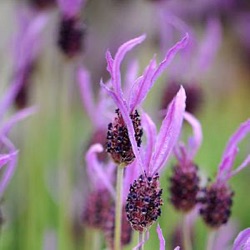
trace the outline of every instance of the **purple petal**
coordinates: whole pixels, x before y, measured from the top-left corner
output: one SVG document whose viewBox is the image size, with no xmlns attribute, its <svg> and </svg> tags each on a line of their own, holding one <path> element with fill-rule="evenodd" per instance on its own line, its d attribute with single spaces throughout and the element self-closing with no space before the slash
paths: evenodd
<svg viewBox="0 0 250 250">
<path fill-rule="evenodd" d="M 112 73 L 113 87 L 116 94 L 120 97 L 122 97 L 123 93 L 122 95 L 121 81 L 120 66 L 122 61 L 127 52 L 134 48 L 137 45 L 141 43 L 142 43 L 146 36 L 144 35 L 141 36 L 136 38 L 129 41 L 125 43 L 120 47 L 119 48 L 115 56 L 112 67 Z"/>
<path fill-rule="evenodd" d="M 157 132 L 156 126 L 149 116 L 144 112 L 142 114 L 142 126 L 144 130 L 146 133 L 147 140 L 146 144 L 146 148 L 145 153 L 143 165 L 145 166 L 146 173 L 148 174 L 149 172 L 150 161 L 152 156 L 156 140 Z"/>
<path fill-rule="evenodd" d="M 163 121 L 156 141 L 155 149 L 150 166 L 152 175 L 160 170 L 160 169 L 164 164 L 168 158 L 172 150 L 176 143 L 179 136 L 183 120 L 183 117 L 185 109 L 185 103 L 186 97 L 185 90 L 181 87 L 176 96 L 170 104 L 167 112 L 166 116 Z"/>
<path fill-rule="evenodd" d="M 113 79 L 112 68 L 113 70 L 113 61 L 114 61 L 110 52 L 111 51 L 107 51 L 106 54 L 107 69 Z"/>
<path fill-rule="evenodd" d="M 219 166 L 219 170 L 218 172 L 217 179 L 218 181 L 222 181 L 228 179 L 231 175 L 233 164 L 238 151 L 238 145 L 245 137 L 250 131 L 250 119 L 240 125 L 240 126 L 236 131 L 230 138 L 224 151 L 221 162 Z M 242 168 L 241 166 L 241 169 L 245 168 L 244 167 L 244 163 Z"/>
<path fill-rule="evenodd" d="M 187 44 L 189 39 L 189 35 L 187 33 L 186 36 L 180 41 L 175 44 L 167 53 L 164 60 L 160 63 L 153 76 L 152 77 L 152 83 L 154 83 L 157 79 L 171 62 L 175 56 L 177 52 L 181 49 L 185 48 Z"/>
<path fill-rule="evenodd" d="M 98 179 L 96 183 L 97 185 L 104 184 L 104 185 L 113 197 L 115 198 L 115 191 L 109 177 L 104 170 L 103 166 L 98 162 L 96 154 L 102 152 L 103 150 L 103 148 L 101 144 L 93 144 L 95 145 L 91 146 L 89 150 L 87 151 L 86 156 L 87 169 L 89 177 L 90 178 L 94 181 L 94 178 L 99 177 L 96 179 Z"/>
<path fill-rule="evenodd" d="M 234 250 L 240 250 L 244 249 L 245 250 L 249 250 L 250 248 L 250 228 L 248 228 L 240 232 L 234 242 L 233 249 Z"/>
<path fill-rule="evenodd" d="M 128 130 L 129 137 L 132 147 L 134 153 L 139 165 L 142 169 L 143 172 L 142 163 L 142 161 L 141 156 L 139 152 L 139 148 L 137 147 L 137 143 L 135 137 L 135 133 L 132 121 L 131 120 L 129 111 L 124 100 L 119 98 L 113 91 L 109 89 L 106 85 L 101 82 L 101 86 L 104 88 L 114 101 L 116 105 L 119 109 L 121 113 Z"/>
<path fill-rule="evenodd" d="M 175 250 L 180 250 L 180 247 L 178 246 L 173 249 Z"/>
<path fill-rule="evenodd" d="M 96 119 L 95 115 L 97 112 L 95 105 L 94 100 L 93 94 L 91 86 L 90 75 L 88 71 L 84 68 L 83 67 L 78 70 L 77 78 L 78 76 L 78 82 L 81 94 L 81 98 L 85 109 L 88 115 L 88 116 L 91 120 L 93 126 L 96 125 Z M 100 115 L 98 114 L 97 114 L 98 116 Z"/>
<path fill-rule="evenodd" d="M 48 14 L 44 13 L 39 14 L 37 15 L 34 13 L 27 13 L 27 9 L 23 14 L 27 14 L 29 17 L 29 19 L 24 21 L 20 20 L 21 26 L 19 32 L 15 38 L 15 57 L 16 71 L 18 72 L 23 69 L 34 60 L 37 55 L 38 52 L 41 44 L 41 34 L 46 25 L 48 21 Z"/>
<path fill-rule="evenodd" d="M 137 60 L 133 60 L 129 65 L 128 68 L 126 72 L 125 80 L 124 93 L 125 97 L 128 97 L 128 93 L 129 94 L 136 79 L 138 75 L 139 65 Z M 124 99 L 128 100 L 128 98 L 126 98 Z"/>
<path fill-rule="evenodd" d="M 81 10 L 81 7 L 85 4 L 85 0 L 57 0 L 59 6 L 62 13 L 65 15 L 69 17 L 75 16 L 79 14 Z"/>
<path fill-rule="evenodd" d="M 205 71 L 209 68 L 213 61 L 217 53 L 219 47 L 221 43 L 222 37 L 221 30 L 221 26 L 218 20 L 216 19 L 210 19 L 208 22 L 205 37 L 204 37 L 200 47 L 199 56 L 197 60 L 195 68 L 200 71 L 204 72 Z"/>
<path fill-rule="evenodd" d="M 193 159 L 200 147 L 202 142 L 202 130 L 200 122 L 191 114 L 187 112 L 185 112 L 184 115 L 184 119 L 192 126 L 193 132 L 193 136 L 189 138 L 188 147 L 188 155 L 189 159 Z"/>
<path fill-rule="evenodd" d="M 152 86 L 152 77 L 155 71 L 156 63 L 155 58 L 153 58 L 148 66 L 145 70 L 142 76 L 143 77 L 140 77 L 138 81 L 136 81 L 132 89 L 131 88 L 129 103 L 130 110 L 133 111 L 137 105 L 138 106 L 144 100 L 149 91 Z"/>
<path fill-rule="evenodd" d="M 35 114 L 37 111 L 38 110 L 34 107 L 29 107 L 31 108 L 27 108 L 20 111 L 13 116 L 6 122 L 4 124 L 0 130 L 0 135 L 7 135 L 12 127 L 18 122 L 24 119 L 25 119 L 31 115 Z"/>
<path fill-rule="evenodd" d="M 163 236 L 162 231 L 159 224 L 157 226 L 157 232 L 160 243 L 160 250 L 165 250 L 165 240 Z"/>
<path fill-rule="evenodd" d="M 236 168 L 236 169 L 232 171 L 230 177 L 231 177 L 237 174 L 246 167 L 250 164 L 250 155 L 248 155 L 241 165 Z"/>
<path fill-rule="evenodd" d="M 4 145 L 8 148 L 10 152 L 11 158 L 9 161 L 8 167 L 7 165 L 4 173 L 0 182 L 0 196 L 1 198 L 7 186 L 15 171 L 17 163 L 18 153 L 15 148 L 11 141 L 7 138 L 3 136 L 1 139 Z"/>
</svg>

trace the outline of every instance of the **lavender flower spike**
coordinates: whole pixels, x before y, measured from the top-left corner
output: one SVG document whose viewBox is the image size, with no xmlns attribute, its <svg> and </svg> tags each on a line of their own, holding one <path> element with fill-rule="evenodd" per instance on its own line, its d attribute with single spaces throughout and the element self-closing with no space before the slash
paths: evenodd
<svg viewBox="0 0 250 250">
<path fill-rule="evenodd" d="M 250 132 L 250 120 L 243 122 L 229 140 L 222 157 L 221 163 L 219 164 L 217 176 L 215 182 L 209 185 L 204 191 L 204 197 L 201 201 L 202 203 L 200 213 L 207 225 L 213 228 L 219 228 L 222 224 L 226 224 L 231 214 L 232 198 L 234 193 L 231 190 L 228 184 L 230 178 L 246 167 L 250 162 L 250 155 L 247 156 L 241 165 L 234 170 L 232 170 L 235 159 L 238 152 L 238 145 Z"/>
<path fill-rule="evenodd" d="M 126 207 L 127 217 L 130 222 L 133 229 L 142 232 L 147 230 L 157 219 L 161 215 L 161 210 L 160 208 L 163 203 L 161 198 L 162 192 L 159 181 L 159 176 L 158 172 L 163 168 L 172 151 L 172 150 L 176 143 L 181 129 L 185 107 L 185 103 L 186 97 L 184 89 L 181 87 L 176 96 L 170 104 L 165 118 L 164 119 L 160 128 L 158 135 L 156 135 L 156 128 L 153 122 L 147 114 L 143 113 L 142 120 L 143 126 L 146 130 L 146 134 L 148 135 L 146 147 L 141 149 L 141 155 L 143 163 L 143 169 L 140 176 L 130 185 L 130 189 L 128 194 Z"/>
<path fill-rule="evenodd" d="M 249 250 L 250 248 L 250 228 L 248 228 L 244 230 L 239 233 L 234 242 L 233 249 L 231 250 Z"/>
<path fill-rule="evenodd" d="M 120 70 L 120 66 L 125 54 L 129 51 L 134 47 L 139 44 L 145 39 L 145 35 L 143 35 L 127 42 L 121 46 L 113 59 L 109 51 L 106 54 L 107 65 L 107 69 L 111 76 L 111 81 L 112 87 L 110 88 L 101 82 L 101 85 L 106 89 L 109 94 L 113 99 L 118 108 L 118 117 L 129 138 L 125 138 L 128 143 L 128 148 L 131 147 L 133 151 L 129 152 L 129 156 L 125 156 L 121 158 L 129 158 L 129 164 L 135 156 L 142 167 L 142 161 L 138 149 L 141 143 L 141 130 L 137 128 L 131 116 L 140 118 L 138 113 L 136 109 L 142 102 L 146 97 L 149 91 L 158 77 L 159 77 L 163 70 L 167 67 L 174 57 L 174 56 L 178 51 L 186 46 L 188 39 L 188 35 L 185 37 L 168 51 L 164 60 L 158 65 L 158 67 L 154 57 L 144 71 L 143 75 L 136 79 L 134 84 L 128 96 L 125 99 L 122 89 Z M 115 149 L 108 147 L 108 151 L 114 151 Z M 113 159 L 116 158 L 115 161 L 118 162 L 117 157 L 113 157 Z M 120 147 L 115 146 L 119 151 Z M 111 129 L 110 133 L 113 135 Z M 139 128 L 141 126 L 138 124 Z M 112 143 L 110 141 L 110 146 Z"/>
<path fill-rule="evenodd" d="M 170 187 L 171 202 L 174 207 L 178 210 L 184 212 L 188 212 L 194 208 L 197 203 L 197 197 L 199 190 L 199 183 L 198 168 L 194 162 L 194 158 L 201 144 L 202 140 L 202 133 L 201 126 L 198 120 L 193 116 L 185 111 L 184 117 L 190 124 L 193 129 L 193 136 L 190 137 L 186 146 L 184 143 L 179 143 L 175 148 L 175 154 L 178 161 L 173 168 L 173 173 L 170 179 L 171 184 Z"/>
<path fill-rule="evenodd" d="M 228 181 L 232 176 L 236 174 L 241 170 L 245 168 L 250 162 L 250 154 L 248 155 L 241 165 L 237 167 L 234 171 L 232 169 L 234 161 L 238 152 L 238 145 L 250 131 L 250 119 L 240 125 L 240 126 L 236 131 L 231 137 L 229 140 L 222 157 L 221 163 L 219 164 L 219 168 L 217 176 L 217 183 L 222 183 Z"/>
</svg>

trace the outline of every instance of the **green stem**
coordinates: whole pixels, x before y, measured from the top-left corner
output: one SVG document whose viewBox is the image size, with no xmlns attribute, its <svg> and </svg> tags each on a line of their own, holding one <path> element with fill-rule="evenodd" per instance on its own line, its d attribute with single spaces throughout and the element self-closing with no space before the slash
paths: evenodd
<svg viewBox="0 0 250 250">
<path fill-rule="evenodd" d="M 210 232 L 208 236 L 206 249 L 209 250 L 213 250 L 214 243 L 216 235 L 217 230 L 214 230 L 210 231 Z"/>
<path fill-rule="evenodd" d="M 139 232 L 138 244 L 142 243 L 144 240 L 144 235 L 145 237 L 144 232 Z M 143 250 L 144 248 L 144 244 L 142 244 L 139 248 L 139 250 Z"/>
<path fill-rule="evenodd" d="M 123 180 L 124 166 L 122 163 L 118 166 L 117 170 L 117 174 L 116 191 L 116 199 L 115 218 L 115 230 L 114 249 L 116 250 L 120 250 L 121 248 L 121 229 L 122 211 L 122 194 Z"/>
<path fill-rule="evenodd" d="M 183 233 L 183 239 L 184 249 L 187 250 L 192 250 L 192 244 L 191 240 L 190 229 L 188 221 L 188 214 L 184 214 L 183 219 L 183 227 L 182 225 Z"/>
</svg>

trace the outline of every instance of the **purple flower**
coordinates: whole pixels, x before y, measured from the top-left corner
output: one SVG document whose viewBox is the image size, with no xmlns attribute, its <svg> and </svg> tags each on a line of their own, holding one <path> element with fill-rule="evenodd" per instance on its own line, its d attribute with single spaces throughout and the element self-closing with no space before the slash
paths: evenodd
<svg viewBox="0 0 250 250">
<path fill-rule="evenodd" d="M 80 16 L 81 7 L 85 4 L 85 0 L 57 0 L 59 7 L 61 11 L 61 19 L 59 27 L 58 45 L 64 54 L 70 58 L 75 57 L 73 56 L 79 55 L 83 48 L 83 44 L 82 40 L 84 37 L 86 28 L 84 23 L 81 21 Z"/>
<path fill-rule="evenodd" d="M 111 116 L 111 112 L 109 111 L 113 108 L 113 104 L 107 95 L 106 91 L 105 91 L 101 87 L 95 99 L 94 95 L 93 88 L 90 75 L 87 69 L 81 67 L 77 73 L 78 82 L 82 101 L 84 109 L 86 112 L 89 119 L 90 119 L 92 130 L 93 131 L 91 136 L 89 146 L 94 144 L 99 143 L 104 147 L 106 142 L 106 126 Z M 98 158 L 102 160 L 107 160 L 107 154 L 105 151 L 99 154 L 98 153 Z"/>
<path fill-rule="evenodd" d="M 17 15 L 18 19 L 17 21 L 19 26 L 13 42 L 14 74 L 14 80 L 12 84 L 12 88 L 10 91 L 12 95 L 15 95 L 15 103 L 18 108 L 23 108 L 27 105 L 29 88 L 31 83 L 31 76 L 34 70 L 34 66 L 39 52 L 41 48 L 41 34 L 48 20 L 48 16 L 45 14 L 40 14 L 36 12 L 30 8 L 22 8 L 18 10 Z M 9 95 L 7 93 L 6 97 Z"/>
<path fill-rule="evenodd" d="M 184 143 L 180 143 L 175 149 L 175 154 L 178 162 L 173 169 L 173 174 L 170 179 L 171 184 L 170 187 L 171 202 L 176 209 L 184 212 L 188 212 L 194 208 L 197 202 L 197 197 L 199 190 L 199 183 L 198 168 L 194 162 L 194 158 L 201 144 L 202 140 L 202 133 L 201 126 L 199 122 L 195 117 L 188 113 L 184 113 L 184 118 L 189 122 L 193 129 L 193 136 L 189 138 L 187 146 L 184 145 Z"/>
<path fill-rule="evenodd" d="M 162 193 L 162 189 L 160 189 L 159 177 L 158 173 L 162 170 L 172 151 L 172 150 L 176 143 L 179 136 L 182 124 L 185 107 L 185 100 L 186 98 L 184 89 L 181 86 L 181 88 L 174 99 L 170 104 L 166 116 L 163 121 L 157 136 L 156 126 L 147 114 L 143 113 L 142 119 L 143 127 L 146 131 L 147 139 L 146 147 L 140 151 L 141 160 L 136 162 L 141 170 L 141 174 L 130 186 L 126 207 L 127 217 L 130 222 L 133 229 L 142 232 L 148 229 L 161 214 L 161 206 L 163 203 L 161 197 Z M 141 161 L 143 165 L 139 165 Z"/>
<path fill-rule="evenodd" d="M 35 112 L 35 108 L 30 108 L 24 109 L 13 116 L 6 121 L 4 121 L 3 116 L 6 113 L 9 106 L 13 101 L 14 96 L 12 87 L 11 85 L 4 97 L 0 102 L 0 141 L 1 149 L 5 153 L 0 153 L 0 169 L 5 168 L 4 172 L 0 181 L 0 196 L 1 198 L 10 180 L 14 173 L 16 167 L 17 161 L 18 151 L 13 144 L 8 138 L 8 134 L 11 128 L 19 121 L 27 117 Z"/>
<path fill-rule="evenodd" d="M 114 206 L 115 196 L 114 183 L 116 166 L 113 162 L 103 163 L 98 160 L 97 155 L 103 151 L 103 147 L 99 144 L 94 144 L 96 145 L 91 146 L 86 155 L 87 171 L 88 177 L 91 183 L 91 192 L 88 194 L 87 199 L 82 217 L 84 223 L 91 227 L 102 230 L 104 233 L 107 244 L 112 248 L 114 239 L 114 225 L 115 213 Z M 125 208 L 123 206 L 122 227 L 123 234 L 121 239 L 121 243 L 123 246 L 129 244 L 131 239 L 132 234 L 132 230 L 126 218 Z M 126 175 L 130 175 L 128 172 Z"/>
<path fill-rule="evenodd" d="M 231 250 L 249 250 L 250 248 L 250 228 L 248 228 L 240 232 L 235 240 L 233 245 L 233 249 Z"/>
<path fill-rule="evenodd" d="M 136 109 L 144 100 L 156 80 L 169 64 L 172 60 L 178 51 L 186 46 L 188 39 L 188 35 L 187 35 L 167 52 L 164 60 L 159 64 L 158 66 L 154 57 L 144 71 L 143 75 L 136 79 L 128 95 L 126 97 L 122 89 L 120 67 L 122 61 L 127 52 L 142 42 L 145 38 L 144 35 L 131 40 L 122 45 L 118 50 L 113 60 L 109 50 L 106 54 L 107 68 L 111 76 L 111 88 L 101 82 L 102 85 L 113 99 L 118 109 L 116 110 L 117 116 L 112 124 L 109 125 L 108 138 L 110 138 L 107 147 L 107 151 L 110 152 L 115 162 L 120 163 L 131 163 L 136 156 L 141 166 L 141 158 L 138 149 L 140 146 L 142 133 L 139 113 Z M 119 141 L 123 141 L 122 145 Z"/>
<path fill-rule="evenodd" d="M 243 123 L 240 126 L 236 131 L 230 138 L 223 153 L 221 163 L 219 164 L 217 176 L 215 182 L 206 187 L 204 191 L 204 195 L 200 211 L 201 216 L 208 226 L 215 228 L 219 227 L 227 222 L 231 214 L 231 210 L 233 193 L 228 185 L 228 181 L 235 175 L 245 168 L 250 162 L 250 155 L 247 155 L 244 161 L 233 171 L 233 164 L 237 155 L 238 151 L 238 145 L 245 137 L 250 131 L 250 120 L 248 120 Z"/>
<path fill-rule="evenodd" d="M 169 78 L 162 96 L 161 109 L 165 109 L 177 92 L 180 86 L 183 85 L 185 89 L 187 97 L 186 106 L 186 111 L 193 113 L 199 110 L 203 100 L 202 80 L 214 61 L 216 55 L 221 42 L 221 29 L 219 21 L 215 19 L 209 19 L 203 36 L 201 42 L 197 37 L 193 29 L 176 16 L 168 13 L 164 13 L 162 25 L 162 30 L 161 34 L 162 38 L 162 43 L 165 45 L 171 38 L 173 31 L 171 30 L 172 26 L 178 35 L 183 33 L 184 31 L 188 30 L 191 38 L 189 43 L 185 50 L 181 53 L 181 57 L 179 61 L 171 66 L 169 72 Z M 168 24 L 166 28 L 165 22 Z M 182 71 L 182 74 L 178 73 Z"/>
</svg>

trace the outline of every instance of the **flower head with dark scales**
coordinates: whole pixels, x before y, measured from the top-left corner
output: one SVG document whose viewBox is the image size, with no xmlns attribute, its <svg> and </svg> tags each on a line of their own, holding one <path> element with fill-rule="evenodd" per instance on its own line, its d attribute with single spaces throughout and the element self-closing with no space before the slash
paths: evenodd
<svg viewBox="0 0 250 250">
<path fill-rule="evenodd" d="M 240 126 L 236 131 L 230 138 L 226 147 L 223 154 L 221 162 L 219 165 L 217 176 L 215 181 L 207 186 L 203 191 L 203 197 L 199 200 L 201 201 L 200 214 L 203 219 L 208 226 L 214 228 L 218 228 L 223 225 L 227 223 L 229 219 L 231 214 L 232 200 L 234 193 L 229 186 L 228 182 L 232 177 L 238 173 L 247 166 L 250 162 L 250 155 L 247 156 L 241 165 L 240 165 L 234 170 L 232 169 L 236 156 L 238 152 L 238 145 L 250 132 L 250 120 L 248 120 L 243 123 Z"/>
</svg>

